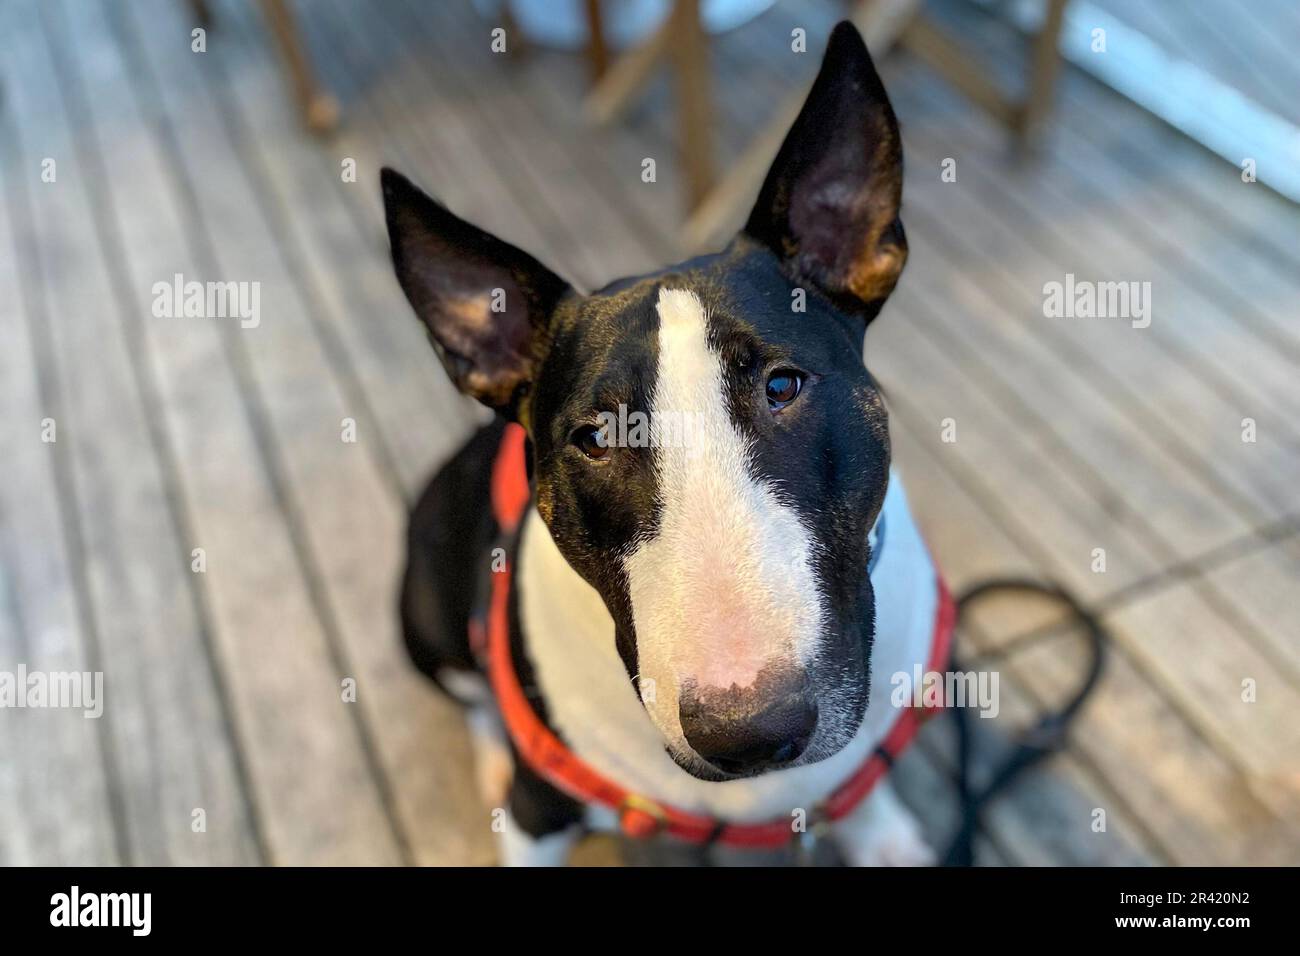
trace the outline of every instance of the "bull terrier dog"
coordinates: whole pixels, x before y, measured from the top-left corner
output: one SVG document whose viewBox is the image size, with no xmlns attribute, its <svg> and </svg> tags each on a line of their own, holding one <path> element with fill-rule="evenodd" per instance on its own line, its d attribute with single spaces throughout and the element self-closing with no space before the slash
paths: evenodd
<svg viewBox="0 0 1300 956">
<path fill-rule="evenodd" d="M 934 663 L 950 605 L 892 471 L 887 407 L 863 360 L 864 334 L 899 280 L 908 252 L 900 215 L 903 159 L 897 121 L 864 43 L 850 23 L 833 31 L 817 80 L 764 182 L 748 221 L 723 250 L 583 294 L 529 254 L 465 222 L 390 168 L 381 177 L 395 275 L 455 386 L 497 413 L 433 478 L 412 513 L 401 608 L 406 644 L 418 668 L 467 707 L 480 786 L 497 815 L 506 864 L 561 864 L 584 829 L 607 826 L 696 843 L 772 846 L 824 832 L 850 864 L 927 864 L 933 859 L 916 822 L 881 777 L 920 719 L 889 694 L 891 676 Z"/>
</svg>

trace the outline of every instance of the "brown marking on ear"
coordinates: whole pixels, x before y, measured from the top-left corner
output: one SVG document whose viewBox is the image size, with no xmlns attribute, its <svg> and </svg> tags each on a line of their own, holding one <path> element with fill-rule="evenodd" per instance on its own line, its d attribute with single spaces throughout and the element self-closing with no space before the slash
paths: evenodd
<svg viewBox="0 0 1300 956">
<path fill-rule="evenodd" d="M 885 299 L 894 289 L 906 263 L 908 252 L 906 244 L 884 239 L 883 234 L 888 230 L 878 229 L 866 238 L 849 272 L 846 285 L 849 291 L 860 300 L 867 302 Z"/>
<path fill-rule="evenodd" d="M 395 273 L 417 316 L 425 323 L 437 353 L 457 388 L 510 418 L 515 414 L 514 404 L 535 375 L 550 312 L 569 289 L 566 283 L 528 254 L 460 219 L 394 170 L 383 169 L 381 179 Z"/>
<path fill-rule="evenodd" d="M 800 114 L 775 160 L 744 230 L 780 255 L 796 278 L 817 284 L 845 308 L 871 315 L 894 288 L 906 262 L 907 247 L 899 216 L 902 194 L 902 148 L 896 120 L 871 58 L 856 30 L 846 21 L 834 30 L 819 75 Z"/>
</svg>

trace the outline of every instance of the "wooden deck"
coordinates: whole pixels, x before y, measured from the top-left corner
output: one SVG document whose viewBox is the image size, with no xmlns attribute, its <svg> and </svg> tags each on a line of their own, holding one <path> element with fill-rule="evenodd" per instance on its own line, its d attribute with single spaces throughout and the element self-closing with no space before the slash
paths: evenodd
<svg viewBox="0 0 1300 956">
<path fill-rule="evenodd" d="M 345 104 L 345 127 L 327 144 L 300 132 L 265 30 L 244 0 L 219 1 L 206 55 L 190 53 L 188 5 L 172 0 L 16 0 L 0 8 L 0 453 L 0 670 L 104 671 L 107 702 L 102 720 L 66 710 L 0 710 L 0 864 L 461 864 L 493 861 L 489 816 L 474 794 L 460 718 L 406 664 L 394 613 L 406 502 L 474 424 L 475 409 L 452 392 L 398 291 L 386 259 L 376 176 L 383 161 L 398 165 L 464 215 L 510 238 L 587 287 L 678 258 L 679 195 L 667 83 L 659 82 L 624 124 L 588 131 L 577 116 L 586 73 L 580 58 L 538 51 L 516 60 L 490 53 L 487 25 L 464 3 L 384 2 L 381 14 L 341 0 L 311 2 L 303 25 L 323 76 Z M 1295 208 L 1091 81 L 1066 71 L 1055 133 L 1033 159 L 1012 155 L 1001 133 L 913 60 L 898 54 L 882 66 L 905 132 L 910 262 L 896 297 L 867 337 L 867 361 L 889 390 L 895 447 L 915 509 L 954 589 L 993 573 L 1024 572 L 1060 580 L 1104 613 L 1115 640 L 1104 681 L 1076 727 L 1071 748 L 992 807 L 980 844 L 981 863 L 1300 863 L 1300 215 Z M 786 2 L 713 45 L 721 160 L 736 154 L 790 88 L 812 76 L 835 6 Z M 1002 729 L 1067 691 L 1078 672 L 1079 644 L 1037 608 L 1006 601 L 985 609 L 961 637 L 963 655 L 1002 654 Z M 263 322 L 254 330 L 227 319 L 154 319 L 151 287 L 175 276 L 261 282 Z M 1149 329 L 1122 320 L 1044 318 L 1043 284 L 1078 279 L 1150 281 L 1155 309 Z M 953 821 L 947 728 L 933 725 L 897 770 L 905 795 L 941 842 Z M 1014 38 L 975 30 L 967 40 L 996 50 Z M 790 53 L 792 27 L 807 28 L 811 53 Z M 640 182 L 645 156 L 658 157 L 658 184 Z M 956 159 L 957 182 L 940 181 L 943 159 Z M 356 421 L 357 442 L 340 441 L 343 419 Z M 57 182 L 41 181 L 43 159 L 56 160 Z M 43 419 L 56 421 L 57 442 L 42 442 Z M 357 183 L 340 176 L 346 158 L 357 161 Z M 1245 418 L 1256 422 L 1257 442 L 1242 442 Z M 356 702 L 343 701 L 344 679 L 356 679 Z"/>
</svg>

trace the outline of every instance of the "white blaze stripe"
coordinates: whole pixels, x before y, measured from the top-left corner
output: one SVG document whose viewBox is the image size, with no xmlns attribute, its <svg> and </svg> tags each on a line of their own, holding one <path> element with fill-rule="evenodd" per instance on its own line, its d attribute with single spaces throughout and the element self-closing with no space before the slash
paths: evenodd
<svg viewBox="0 0 1300 956">
<path fill-rule="evenodd" d="M 639 545 L 625 560 L 637 641 L 640 678 L 654 680 L 654 700 L 646 703 L 654 721 L 672 742 L 681 740 L 678 699 L 682 683 L 692 681 L 703 687 L 748 687 L 767 663 L 810 663 L 827 617 L 812 567 L 814 539 L 795 513 L 769 485 L 753 477 L 750 450 L 726 411 L 720 356 L 708 346 L 706 311 L 692 291 L 663 289 L 656 304 L 660 320 L 658 368 L 651 416 L 680 415 L 691 421 L 687 443 L 658 447 L 656 461 L 661 518 L 658 536 Z"/>
</svg>

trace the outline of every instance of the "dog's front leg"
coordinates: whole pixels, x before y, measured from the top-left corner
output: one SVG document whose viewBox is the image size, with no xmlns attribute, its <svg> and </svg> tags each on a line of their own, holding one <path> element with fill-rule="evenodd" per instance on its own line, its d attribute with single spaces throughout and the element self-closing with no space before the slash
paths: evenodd
<svg viewBox="0 0 1300 956">
<path fill-rule="evenodd" d="M 505 811 L 498 841 L 502 865 L 516 867 L 552 867 L 565 865 L 581 834 L 581 828 L 575 824 L 555 832 L 539 835 L 530 834 L 523 829 L 510 812 Z"/>
<path fill-rule="evenodd" d="M 539 778 L 516 754 L 514 775 L 511 781 L 499 832 L 499 845 L 503 864 L 509 866 L 563 866 L 582 834 L 583 806 Z"/>
<path fill-rule="evenodd" d="M 919 823 L 886 781 L 881 780 L 864 801 L 850 813 L 833 824 L 830 836 L 850 866 L 929 866 L 936 862 L 935 853 L 924 840 Z"/>
</svg>

